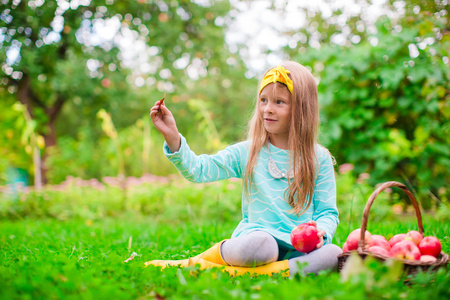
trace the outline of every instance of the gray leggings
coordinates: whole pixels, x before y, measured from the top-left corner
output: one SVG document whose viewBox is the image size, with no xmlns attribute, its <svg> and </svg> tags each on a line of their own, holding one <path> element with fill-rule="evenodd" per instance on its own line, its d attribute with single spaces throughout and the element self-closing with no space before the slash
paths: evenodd
<svg viewBox="0 0 450 300">
<path fill-rule="evenodd" d="M 277 261 L 279 253 L 278 243 L 272 235 L 262 231 L 255 231 L 246 235 L 228 240 L 221 245 L 221 255 L 225 262 L 233 266 L 242 266 L 246 267 L 257 266 Z M 306 266 L 302 269 L 304 274 L 312 273 L 316 273 L 322 270 L 332 269 L 336 268 L 338 263 L 337 256 L 342 252 L 341 248 L 333 244 L 327 244 L 322 247 L 302 256 L 291 258 L 288 262 L 291 276 L 299 272 L 299 268 L 298 263 L 302 264 L 306 262 Z"/>
</svg>

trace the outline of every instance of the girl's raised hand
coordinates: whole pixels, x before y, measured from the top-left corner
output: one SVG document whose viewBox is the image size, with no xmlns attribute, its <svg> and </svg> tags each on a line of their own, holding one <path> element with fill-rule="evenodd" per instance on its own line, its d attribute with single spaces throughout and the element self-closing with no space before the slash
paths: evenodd
<svg viewBox="0 0 450 300">
<path fill-rule="evenodd" d="M 163 102 L 163 99 L 155 102 L 155 105 L 150 109 L 150 115 L 152 122 L 157 129 L 157 130 L 161 132 L 165 139 L 172 153 L 177 152 L 179 149 L 181 141 L 179 135 L 175 120 L 173 115 Z"/>
</svg>

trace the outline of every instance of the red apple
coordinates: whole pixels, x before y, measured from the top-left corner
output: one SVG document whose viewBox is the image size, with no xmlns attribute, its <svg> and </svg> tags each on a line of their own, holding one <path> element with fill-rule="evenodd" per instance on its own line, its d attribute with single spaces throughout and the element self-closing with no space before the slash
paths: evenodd
<svg viewBox="0 0 450 300">
<path fill-rule="evenodd" d="M 349 251 L 348 248 L 346 241 L 343 245 L 343 249 L 342 247 L 343 252 L 348 252 Z"/>
<path fill-rule="evenodd" d="M 418 247 L 422 255 L 431 255 L 437 258 L 441 251 L 442 247 L 440 242 L 437 238 L 432 236 L 427 236 L 429 237 L 424 237 L 420 243 L 419 243 Z"/>
<path fill-rule="evenodd" d="M 308 253 L 316 249 L 316 245 L 320 242 L 318 235 L 318 230 L 316 226 L 307 223 L 303 223 L 295 227 L 290 234 L 291 242 L 294 248 L 298 251 L 304 253 Z"/>
<path fill-rule="evenodd" d="M 406 235 L 405 240 L 410 240 L 416 244 L 417 245 L 419 245 L 420 241 L 423 239 L 423 235 L 419 233 L 421 232 L 416 231 L 412 230 L 414 231 L 409 231 Z"/>
<path fill-rule="evenodd" d="M 399 259 L 418 260 L 420 259 L 421 254 L 419 248 L 412 241 L 406 240 L 404 240 L 397 243 L 391 248 L 390 255 L 391 257 Z"/>
<path fill-rule="evenodd" d="M 367 250 L 375 253 L 387 256 L 389 256 L 389 251 L 382 247 L 378 246 L 372 246 L 367 249 Z"/>
<path fill-rule="evenodd" d="M 378 246 L 383 248 L 387 251 L 389 252 L 391 248 L 390 244 L 387 241 L 384 237 L 378 235 L 374 235 L 373 238 L 373 242 L 374 240 L 373 246 Z"/>
<path fill-rule="evenodd" d="M 437 260 L 436 257 L 429 255 L 421 255 L 420 260 L 422 262 L 435 262 Z"/>
<path fill-rule="evenodd" d="M 348 235 L 346 243 L 349 251 L 358 249 L 358 243 L 360 239 L 361 229 L 359 228 L 353 231 Z M 373 245 L 373 239 L 371 234 L 366 230 L 365 233 L 365 241 L 366 247 L 369 246 L 369 247 Z"/>
<path fill-rule="evenodd" d="M 385 240 L 386 241 L 387 241 L 385 237 L 381 235 L 372 235 L 372 236 L 375 240 L 376 238 Z"/>
<path fill-rule="evenodd" d="M 406 236 L 406 234 L 401 233 L 403 234 L 398 234 L 394 236 L 390 239 L 389 238 L 389 243 L 391 247 L 391 248 L 397 243 L 404 240 Z"/>
</svg>

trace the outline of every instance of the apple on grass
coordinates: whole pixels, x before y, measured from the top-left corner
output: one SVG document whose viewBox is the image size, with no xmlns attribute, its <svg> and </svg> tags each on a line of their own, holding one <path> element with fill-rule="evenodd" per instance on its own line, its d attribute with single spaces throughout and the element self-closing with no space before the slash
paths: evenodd
<svg viewBox="0 0 450 300">
<path fill-rule="evenodd" d="M 348 236 L 346 241 L 347 247 L 349 251 L 357 249 L 360 238 L 361 230 L 362 229 L 358 228 L 351 232 Z M 365 233 L 365 243 L 368 247 L 372 246 L 374 242 L 371 234 L 366 230 Z"/>
<path fill-rule="evenodd" d="M 304 223 L 297 226 L 292 230 L 290 236 L 293 247 L 298 251 L 304 253 L 308 253 L 314 250 L 320 241 L 318 234 L 318 230 L 314 223 L 312 224 L 308 223 Z"/>
<path fill-rule="evenodd" d="M 431 236 L 427 236 L 422 239 L 418 246 L 419 249 L 422 255 L 430 255 L 436 257 L 438 257 L 441 251 L 442 247 L 440 241 L 435 237 Z"/>
<path fill-rule="evenodd" d="M 400 259 L 415 260 L 419 260 L 421 256 L 421 253 L 418 247 L 412 241 L 406 240 L 404 240 L 397 243 L 391 248 L 390 252 L 390 256 L 394 258 Z"/>
</svg>

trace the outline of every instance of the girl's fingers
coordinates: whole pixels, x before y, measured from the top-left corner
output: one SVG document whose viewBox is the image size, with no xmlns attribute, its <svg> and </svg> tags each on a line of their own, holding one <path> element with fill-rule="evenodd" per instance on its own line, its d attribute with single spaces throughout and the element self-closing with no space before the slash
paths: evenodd
<svg viewBox="0 0 450 300">
<path fill-rule="evenodd" d="M 151 108 L 150 112 L 150 116 L 153 117 L 158 113 L 158 108 L 154 106 L 154 107 Z"/>
<path fill-rule="evenodd" d="M 307 223 L 314 226 L 316 226 L 316 222 L 313 220 L 311 220 Z"/>
<path fill-rule="evenodd" d="M 166 104 L 164 104 L 159 107 L 159 108 L 164 115 L 172 116 L 171 112 L 170 111 L 165 105 Z"/>
<path fill-rule="evenodd" d="M 316 246 L 316 248 L 319 248 L 323 246 L 324 242 L 324 238 L 323 238 L 325 234 L 325 231 L 324 231 L 320 229 L 319 229 L 317 234 L 319 238 L 319 242 Z"/>
<path fill-rule="evenodd" d="M 322 238 L 321 240 L 316 246 L 317 249 L 323 246 L 324 242 L 324 241 Z"/>
<path fill-rule="evenodd" d="M 158 101 L 156 101 L 154 106 L 151 108 L 150 113 L 152 115 L 156 114 L 156 113 L 160 112 L 160 109 L 161 111 L 163 106 L 164 108 L 164 103 L 162 106 L 160 102 L 160 100 Z"/>
</svg>

